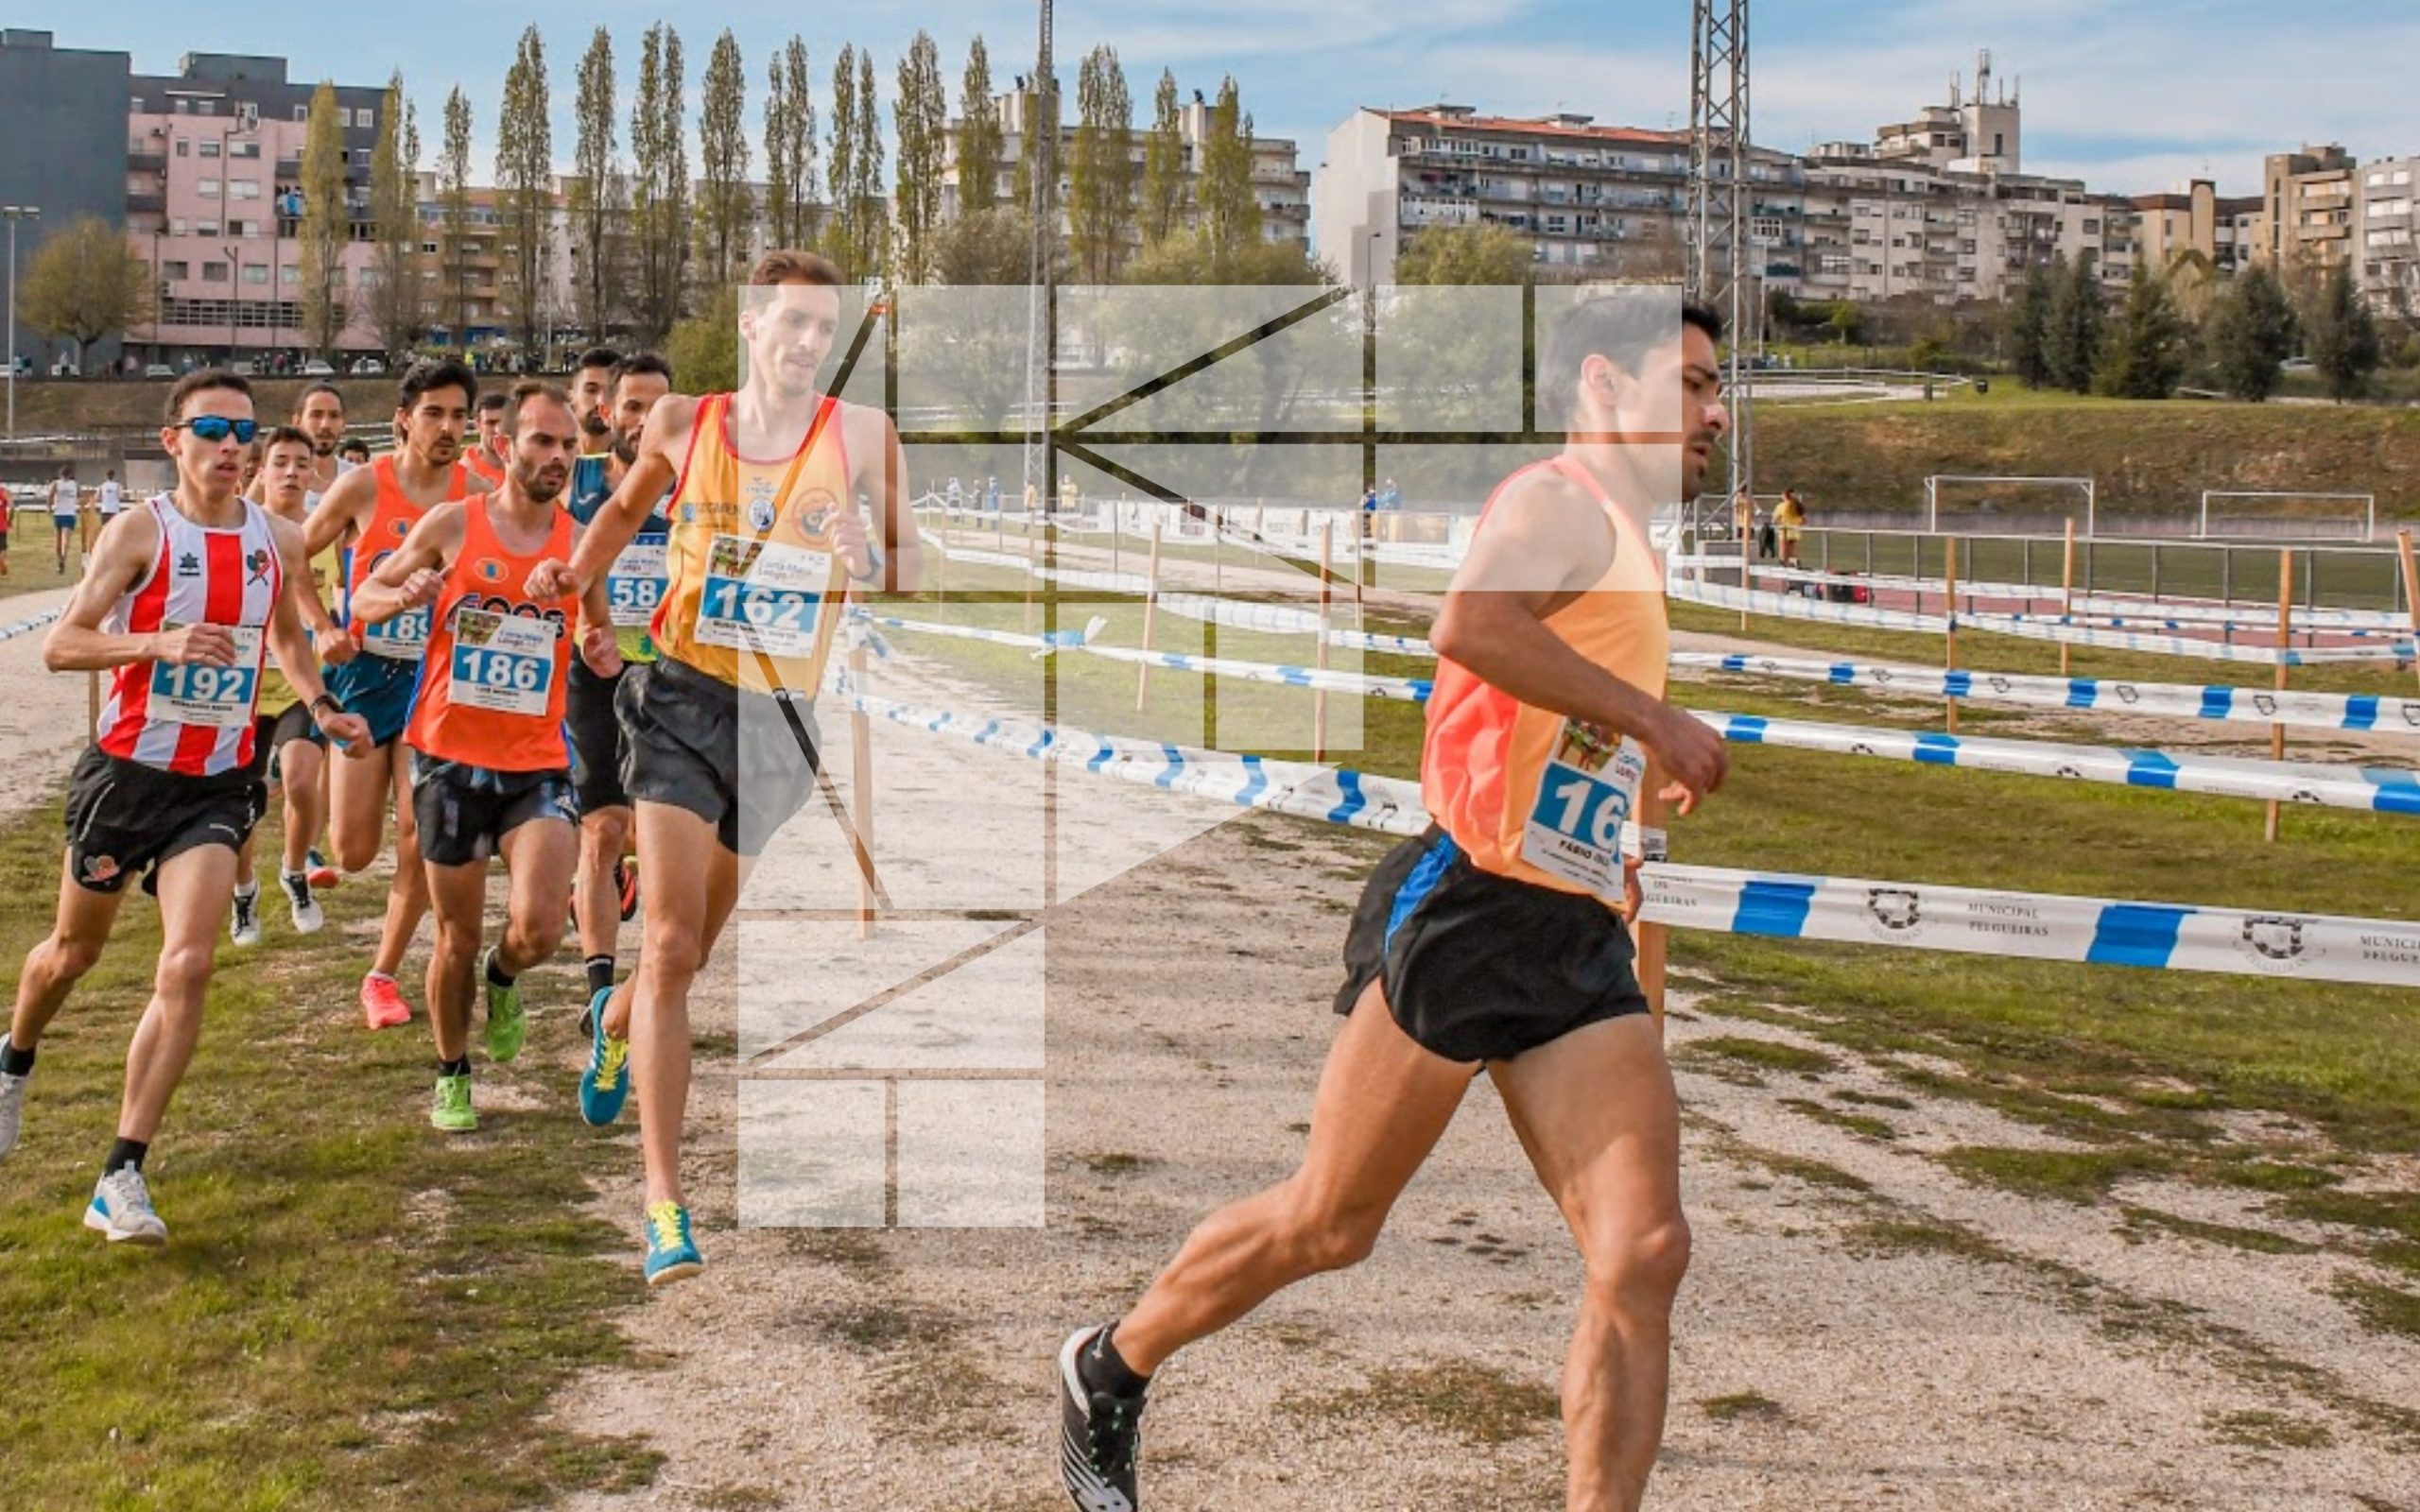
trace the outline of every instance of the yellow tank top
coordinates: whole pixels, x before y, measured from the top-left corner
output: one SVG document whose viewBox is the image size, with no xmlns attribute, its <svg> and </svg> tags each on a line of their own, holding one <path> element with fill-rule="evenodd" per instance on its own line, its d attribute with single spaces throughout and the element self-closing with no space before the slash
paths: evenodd
<svg viewBox="0 0 2420 1512">
<path fill-rule="evenodd" d="M 302 701 L 300 695 L 278 667 L 273 655 L 261 675 L 256 713 L 262 716 L 277 716 Z M 333 543 L 310 560 L 313 591 L 324 606 L 342 582 L 339 548 Z M 308 492 L 304 507 L 305 517 L 317 506 L 320 495 Z"/>
<path fill-rule="evenodd" d="M 738 455 L 730 425 L 731 394 L 716 394 L 699 401 L 688 454 L 667 512 L 666 588 L 649 632 L 661 653 L 735 687 L 815 696 L 843 605 L 846 566 L 830 546 L 828 524 L 853 502 L 838 400 L 826 397 L 796 453 L 776 460 L 757 460 Z"/>
<path fill-rule="evenodd" d="M 1619 831 L 1632 816 L 1645 765 L 1639 747 L 1593 725 L 1521 702 L 1451 661 L 1442 660 L 1427 713 L 1422 769 L 1424 801 L 1434 819 L 1480 869 L 1559 890 L 1595 894 L 1615 905 L 1620 895 Z M 1603 577 L 1543 621 L 1548 629 L 1583 658 L 1655 697 L 1664 696 L 1669 660 L 1669 635 L 1662 562 L 1646 538 L 1579 462 L 1560 456 L 1513 473 L 1491 495 L 1478 529 L 1508 491 L 1541 467 L 1556 471 L 1596 498 L 1616 538 L 1614 562 Z"/>
</svg>

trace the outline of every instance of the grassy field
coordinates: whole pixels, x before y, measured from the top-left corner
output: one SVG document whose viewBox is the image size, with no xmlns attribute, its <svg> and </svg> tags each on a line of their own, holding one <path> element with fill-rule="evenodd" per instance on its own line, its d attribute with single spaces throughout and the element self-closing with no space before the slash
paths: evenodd
<svg viewBox="0 0 2420 1512">
<path fill-rule="evenodd" d="M 372 918 L 384 887 L 357 879 L 324 897 L 331 927 L 308 940 L 291 935 L 281 903 L 264 899 L 266 943 L 241 954 L 222 943 L 201 1050 L 147 1168 L 173 1238 L 163 1251 L 110 1247 L 78 1222 L 112 1133 L 126 1042 L 145 997 L 158 939 L 156 909 L 130 898 L 114 942 L 43 1042 L 22 1143 L 0 1170 L 0 1339 L 9 1363 L 0 1449 L 11 1509 L 516 1508 L 571 1488 L 644 1483 L 656 1457 L 637 1441 L 573 1437 L 542 1417 L 548 1398 L 579 1368 L 631 1358 L 615 1314 L 640 1299 L 632 1234 L 587 1211 L 587 1167 L 616 1156 L 576 1118 L 569 1075 L 550 1069 L 567 1055 L 578 976 L 570 965 L 533 977 L 534 1034 L 519 1069 L 542 1095 L 543 1111 L 486 1111 L 479 1135 L 447 1140 L 424 1122 L 432 1056 L 424 1022 L 372 1038 L 353 1002 L 368 946 L 347 933 Z M 8 977 L 46 928 L 59 868 L 59 819 L 49 809 L 0 831 L 0 890 L 23 902 L 0 924 Z"/>
<path fill-rule="evenodd" d="M 24 511 L 15 515 L 7 558 L 8 576 L 0 578 L 0 601 L 18 595 L 71 586 L 81 574 L 80 545 L 71 541 L 66 574 L 59 572 L 54 552 L 56 533 L 46 511 Z M 0 607 L 0 623 L 17 617 Z"/>
</svg>

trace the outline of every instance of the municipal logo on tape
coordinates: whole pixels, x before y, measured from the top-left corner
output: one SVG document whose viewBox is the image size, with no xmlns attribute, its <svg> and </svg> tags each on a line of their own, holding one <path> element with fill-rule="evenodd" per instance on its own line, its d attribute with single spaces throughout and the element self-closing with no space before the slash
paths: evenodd
<svg viewBox="0 0 2420 1512">
<path fill-rule="evenodd" d="M 2132 704 L 2137 702 L 2140 696 L 2138 692 L 2132 684 L 2126 683 L 2112 684 L 2112 690 L 2121 703 Z"/>
<path fill-rule="evenodd" d="M 1908 939 L 1920 931 L 1924 922 L 1920 895 L 1915 889 L 1877 887 L 1868 889 L 1865 915 L 1869 927 L 1880 937 L 1888 939 Z"/>
<path fill-rule="evenodd" d="M 2287 916 L 2260 916 L 2245 919 L 2240 927 L 2238 943 L 2239 954 L 2264 971 L 2286 973 L 2300 970 L 2306 959 L 2305 919 Z"/>
</svg>

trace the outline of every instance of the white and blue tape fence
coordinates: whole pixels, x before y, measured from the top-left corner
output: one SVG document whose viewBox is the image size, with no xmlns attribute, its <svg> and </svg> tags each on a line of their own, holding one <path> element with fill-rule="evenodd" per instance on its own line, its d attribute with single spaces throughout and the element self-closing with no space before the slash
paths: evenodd
<svg viewBox="0 0 2420 1512">
<path fill-rule="evenodd" d="M 2079 592 L 2072 606 L 2077 616 L 2159 616 L 2180 625 L 2242 627 L 2247 633 L 2274 631 L 2277 616 L 2273 606 L 2135 594 Z M 1843 569 L 1817 570 L 1752 563 L 1750 578 L 1822 584 L 1851 583 L 1864 587 L 1945 596 L 1945 578 L 1865 573 Z M 2410 618 L 2387 611 L 2295 605 L 2292 621 L 2298 634 L 2307 627 L 2345 635 L 2360 630 L 2410 635 Z M 2065 590 L 2057 585 L 1962 581 L 1956 586 L 1959 599 L 2003 598 L 2032 604 L 2064 605 Z M 1668 560 L 1668 567 L 1701 567 L 1737 573 L 1737 558 L 1700 554 Z"/>
<path fill-rule="evenodd" d="M 60 611 L 55 610 L 0 626 L 0 643 L 18 637 L 44 627 L 59 619 Z"/>
<path fill-rule="evenodd" d="M 1284 606 L 1163 592 L 1155 599 L 1158 610 L 1188 619 L 1266 633 L 1317 635 L 1322 633 L 1321 618 L 1316 612 Z M 1379 653 L 1432 658 L 1437 654 L 1426 639 L 1374 632 L 1330 628 L 1324 632 L 1329 644 Z"/>
</svg>

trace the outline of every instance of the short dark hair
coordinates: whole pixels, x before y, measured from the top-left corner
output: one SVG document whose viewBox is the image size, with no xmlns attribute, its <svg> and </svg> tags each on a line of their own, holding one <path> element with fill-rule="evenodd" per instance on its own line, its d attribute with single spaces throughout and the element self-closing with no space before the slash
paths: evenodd
<svg viewBox="0 0 2420 1512">
<path fill-rule="evenodd" d="M 340 409 L 345 407 L 344 396 L 335 384 L 321 379 L 306 387 L 296 397 L 291 412 L 298 417 L 303 412 L 311 398 L 322 393 L 335 397 Z"/>
<path fill-rule="evenodd" d="M 651 374 L 663 377 L 669 387 L 673 380 L 673 369 L 666 359 L 654 352 L 639 352 L 618 361 L 612 379 L 615 385 L 628 376 Z"/>
<path fill-rule="evenodd" d="M 300 444 L 316 450 L 316 446 L 309 435 L 297 426 L 290 424 L 281 424 L 267 432 L 263 439 L 261 455 L 265 458 L 268 450 L 280 444 Z"/>
<path fill-rule="evenodd" d="M 517 384 L 507 393 L 494 396 L 504 408 L 502 429 L 507 436 L 516 436 L 521 412 L 526 404 L 536 399 L 558 404 L 569 411 L 572 407 L 570 398 L 561 387 L 537 380 L 526 380 Z"/>
<path fill-rule="evenodd" d="M 576 365 L 575 371 L 582 371 L 598 369 L 617 369 L 623 359 L 621 353 L 612 348 L 600 346 L 589 350 L 581 354 Z"/>
<path fill-rule="evenodd" d="M 1718 343 L 1721 338 L 1721 320 L 1712 310 L 1692 301 L 1681 301 L 1677 307 L 1644 288 L 1619 295 L 1590 298 L 1574 304 L 1555 322 L 1543 350 L 1535 382 L 1539 423 L 1553 429 L 1576 412 L 1582 369 L 1588 357 L 1600 355 L 1635 374 L 1642 354 L 1664 347 L 1683 330 L 1694 326 Z"/>
<path fill-rule="evenodd" d="M 482 415 L 503 409 L 509 402 L 507 394 L 492 390 L 478 396 L 475 403 L 475 413 Z"/>
<path fill-rule="evenodd" d="M 400 412 L 411 410 L 423 396 L 435 389 L 450 387 L 461 388 L 469 402 L 476 403 L 478 391 L 476 378 L 468 367 L 456 358 L 418 360 L 406 370 L 400 383 L 396 408 Z"/>
<path fill-rule="evenodd" d="M 177 381 L 168 394 L 165 408 L 165 422 L 172 425 L 185 419 L 183 408 L 188 400 L 200 393 L 224 390 L 239 393 L 250 399 L 252 395 L 251 386 L 243 376 L 226 369 L 207 368 L 191 371 Z"/>
<path fill-rule="evenodd" d="M 339 442 L 337 449 L 338 455 L 358 451 L 366 457 L 371 452 L 367 440 L 357 437 L 348 437 Z"/>
</svg>

